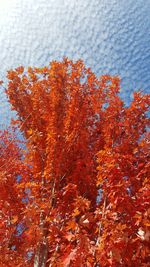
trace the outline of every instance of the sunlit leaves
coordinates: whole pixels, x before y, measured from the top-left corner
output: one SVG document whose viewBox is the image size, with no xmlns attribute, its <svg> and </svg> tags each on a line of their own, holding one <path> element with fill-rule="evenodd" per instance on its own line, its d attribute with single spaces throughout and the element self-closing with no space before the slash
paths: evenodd
<svg viewBox="0 0 150 267">
<path fill-rule="evenodd" d="M 10 257 L 4 257 L 7 266 L 11 256 L 17 266 L 34 266 L 34 260 L 38 258 L 38 266 L 69 266 L 76 267 L 85 266 L 89 267 L 98 266 L 148 266 L 149 218 L 149 203 L 150 199 L 149 184 L 149 135 L 148 131 L 149 119 L 147 115 L 150 102 L 150 95 L 143 95 L 139 92 L 135 92 L 131 103 L 127 108 L 118 94 L 120 90 L 120 79 L 116 76 L 104 75 L 99 78 L 89 69 L 85 67 L 82 59 L 74 62 L 64 57 L 62 62 L 53 61 L 47 67 L 37 68 L 29 67 L 26 71 L 22 66 L 7 72 L 9 82 L 6 90 L 11 106 L 17 113 L 15 124 L 22 133 L 25 139 L 26 149 L 21 149 L 15 145 L 15 139 L 6 138 L 8 133 L 4 132 L 1 136 L 1 151 L 0 187 L 2 194 L 0 224 L 4 233 L 1 240 L 5 245 L 3 249 L 3 254 L 9 251 Z M 18 257 L 17 262 L 14 255 Z M 16 179 L 19 175 L 20 179 Z"/>
</svg>

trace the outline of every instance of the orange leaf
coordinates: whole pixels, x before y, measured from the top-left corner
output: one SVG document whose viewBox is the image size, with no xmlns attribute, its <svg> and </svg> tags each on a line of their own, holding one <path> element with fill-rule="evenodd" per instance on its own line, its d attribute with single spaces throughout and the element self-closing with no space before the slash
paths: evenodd
<svg viewBox="0 0 150 267">
<path fill-rule="evenodd" d="M 75 230 L 76 226 L 76 225 L 75 221 L 70 221 L 67 223 L 68 227 L 67 225 L 66 230 Z"/>
<path fill-rule="evenodd" d="M 11 222 L 13 224 L 15 224 L 18 220 L 18 216 L 16 215 L 12 217 Z"/>
</svg>

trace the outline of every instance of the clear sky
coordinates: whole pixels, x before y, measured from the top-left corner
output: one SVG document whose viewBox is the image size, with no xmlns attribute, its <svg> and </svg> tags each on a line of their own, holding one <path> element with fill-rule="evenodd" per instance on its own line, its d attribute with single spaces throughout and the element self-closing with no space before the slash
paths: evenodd
<svg viewBox="0 0 150 267">
<path fill-rule="evenodd" d="M 119 75 L 122 79 L 122 90 L 121 94 L 127 103 L 131 99 L 133 90 L 142 89 L 147 93 L 150 87 L 150 0 L 55 0 L 0 0 L 0 79 L 4 79 L 7 70 L 20 65 L 29 66 L 42 66 L 47 64 L 54 59 L 60 59 L 65 55 L 72 59 L 82 58 L 87 66 L 91 68 L 98 76 L 102 74 L 107 73 L 114 75 Z M 0 123 L 8 123 L 12 114 L 4 94 L 1 90 L 0 95 Z"/>
</svg>

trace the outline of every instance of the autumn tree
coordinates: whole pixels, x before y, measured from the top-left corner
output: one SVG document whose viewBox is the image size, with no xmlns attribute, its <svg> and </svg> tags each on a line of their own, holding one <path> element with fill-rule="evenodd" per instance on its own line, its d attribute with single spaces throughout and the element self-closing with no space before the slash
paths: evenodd
<svg viewBox="0 0 150 267">
<path fill-rule="evenodd" d="M 15 236 L 17 240 L 11 248 L 7 243 L 6 248 L 12 258 L 17 257 L 18 262 L 14 261 L 10 266 L 32 266 L 36 267 L 55 266 L 98 266 L 148 266 L 149 214 L 149 154 L 148 145 L 149 135 L 148 131 L 149 121 L 147 113 L 150 100 L 149 96 L 136 92 L 130 106 L 126 107 L 119 95 L 120 87 L 120 78 L 106 75 L 99 78 L 88 68 L 86 68 L 81 60 L 74 62 L 65 58 L 62 62 L 53 61 L 49 66 L 42 68 L 30 68 L 26 70 L 22 67 L 9 71 L 7 76 L 9 80 L 6 91 L 13 110 L 17 112 L 16 125 L 23 135 L 26 143 L 26 149 L 19 160 L 22 168 L 16 167 L 16 173 L 11 169 L 11 175 L 16 194 L 16 202 L 19 207 L 14 216 L 17 223 L 22 229 L 16 228 Z M 2 206 L 7 201 L 9 195 L 2 195 Z M 12 200 L 7 208 L 9 213 L 14 204 Z M 8 169 L 1 162 L 1 169 L 3 173 Z M 2 235 L 1 244 L 5 243 L 6 238 Z M 3 229 L 6 234 L 8 226 L 4 224 Z M 7 187 L 9 192 L 11 184 L 8 179 Z M 2 184 L 6 178 L 2 175 L 1 179 Z M 3 252 L 2 259 L 7 258 Z M 17 162 L 18 156 L 13 155 Z M 16 246 L 20 240 L 20 247 Z M 5 220 L 8 225 L 9 218 Z M 19 175 L 20 179 L 15 178 Z"/>
<path fill-rule="evenodd" d="M 0 267 L 11 266 L 24 266 L 24 263 L 27 259 L 27 255 L 23 255 L 24 248 L 24 234 L 25 226 L 23 218 L 23 212 L 25 208 L 25 204 L 26 192 L 19 192 L 17 185 L 20 178 L 20 173 L 24 181 L 29 174 L 28 167 L 23 164 L 22 157 L 22 153 L 20 147 L 20 142 L 17 138 L 13 128 L 8 130 L 0 131 Z"/>
</svg>

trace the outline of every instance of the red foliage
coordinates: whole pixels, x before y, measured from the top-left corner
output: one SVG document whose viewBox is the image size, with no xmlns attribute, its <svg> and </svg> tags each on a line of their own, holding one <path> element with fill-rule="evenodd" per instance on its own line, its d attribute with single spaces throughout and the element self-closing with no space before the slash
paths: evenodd
<svg viewBox="0 0 150 267">
<path fill-rule="evenodd" d="M 139 92 L 134 94 L 134 98 L 129 107 L 125 106 L 119 96 L 120 84 L 119 78 L 107 75 L 97 78 L 91 70 L 86 68 L 81 60 L 74 63 L 66 58 L 61 62 L 53 61 L 48 67 L 40 68 L 30 68 L 25 72 L 23 66 L 8 72 L 9 83 L 6 92 L 13 109 L 17 112 L 18 118 L 16 122 L 17 126 L 22 132 L 26 141 L 26 151 L 20 152 L 19 147 L 6 136 L 6 132 L 1 135 L 1 145 L 2 149 L 0 163 L 0 188 L 2 192 L 0 205 L 2 210 L 1 221 L 1 266 L 61 266 L 67 267 L 72 266 L 76 267 L 85 266 L 90 267 L 95 266 L 149 266 L 148 251 L 148 244 L 150 236 L 149 227 L 149 171 L 149 136 L 148 132 L 149 120 L 147 113 L 150 102 L 150 95 L 143 95 Z M 21 177 L 21 181 L 16 180 L 17 174 Z M 7 162 L 11 162 L 8 168 Z"/>
</svg>

